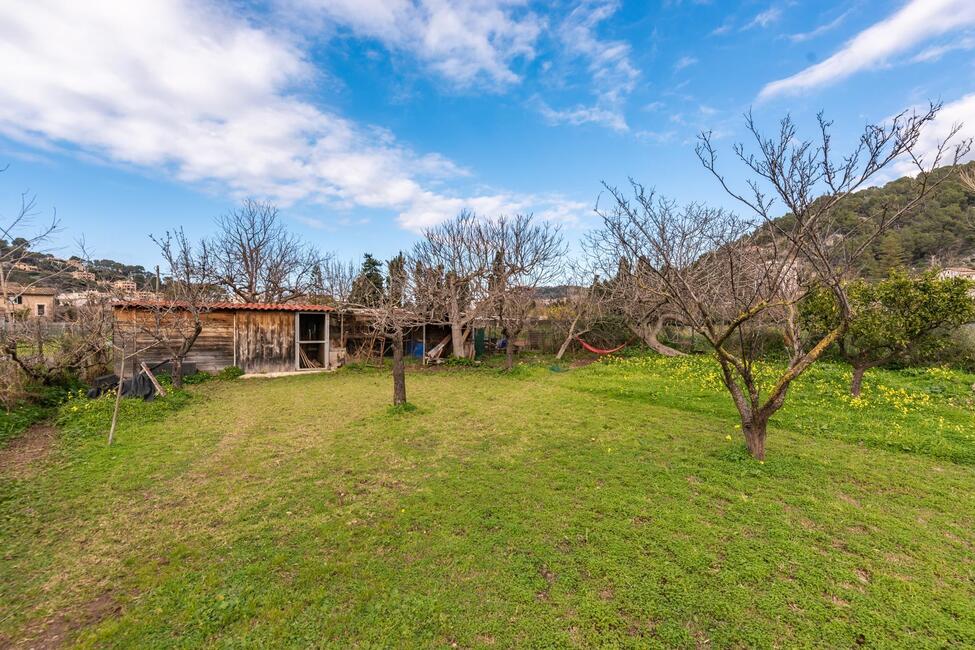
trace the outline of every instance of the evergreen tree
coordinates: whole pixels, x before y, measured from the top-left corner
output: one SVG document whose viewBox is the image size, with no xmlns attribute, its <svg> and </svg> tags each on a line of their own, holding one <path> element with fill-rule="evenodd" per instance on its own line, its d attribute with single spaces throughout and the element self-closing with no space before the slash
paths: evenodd
<svg viewBox="0 0 975 650">
<path fill-rule="evenodd" d="M 354 281 L 350 294 L 349 303 L 371 307 L 375 307 L 381 302 L 384 292 L 383 264 L 369 253 L 365 253 L 359 274 Z"/>
</svg>

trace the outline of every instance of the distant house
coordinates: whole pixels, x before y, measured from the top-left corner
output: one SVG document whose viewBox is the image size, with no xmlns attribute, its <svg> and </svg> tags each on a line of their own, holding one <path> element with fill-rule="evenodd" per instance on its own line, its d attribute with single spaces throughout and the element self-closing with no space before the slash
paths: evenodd
<svg viewBox="0 0 975 650">
<path fill-rule="evenodd" d="M 88 290 L 84 291 L 78 291 L 62 293 L 57 298 L 58 304 L 71 307 L 77 307 L 102 301 L 108 299 L 110 294 L 104 292 L 93 290 Z"/>
<path fill-rule="evenodd" d="M 112 283 L 112 287 L 115 291 L 126 295 L 133 294 L 138 290 L 137 284 L 131 280 L 119 280 Z"/>
<path fill-rule="evenodd" d="M 214 372 L 235 365 L 248 373 L 271 373 L 333 368 L 340 364 L 330 320 L 331 307 L 320 305 L 216 302 L 207 306 L 207 310 L 202 316 L 203 330 L 184 361 L 201 370 Z M 132 300 L 115 303 L 114 308 L 116 351 L 124 346 L 141 352 L 122 369 L 118 358 L 115 366 L 127 375 L 141 360 L 151 366 L 168 360 L 170 354 L 165 343 L 159 343 L 160 331 L 173 333 L 175 343 L 179 328 L 188 325 L 187 311 L 177 303 Z"/>
<path fill-rule="evenodd" d="M 85 281 L 94 281 L 96 278 L 95 274 L 91 272 L 83 270 L 78 270 L 70 273 L 70 276 L 74 279 Z"/>
<path fill-rule="evenodd" d="M 972 283 L 970 293 L 971 296 L 975 297 L 975 269 L 964 267 L 949 267 L 941 270 L 938 276 L 942 279 L 955 278 L 960 278 L 968 280 Z"/>
<path fill-rule="evenodd" d="M 943 279 L 952 278 L 963 278 L 975 281 L 975 269 L 964 267 L 948 267 L 940 271 L 939 277 Z"/>
<path fill-rule="evenodd" d="M 50 319 L 54 317 L 56 303 L 58 294 L 58 290 L 52 287 L 25 286 L 7 283 L 7 299 L 0 304 L 0 314 L 4 315 L 21 314 Z"/>
<path fill-rule="evenodd" d="M 12 265 L 12 269 L 28 272 L 35 272 L 39 270 L 38 267 L 32 264 L 24 262 L 17 262 Z"/>
</svg>

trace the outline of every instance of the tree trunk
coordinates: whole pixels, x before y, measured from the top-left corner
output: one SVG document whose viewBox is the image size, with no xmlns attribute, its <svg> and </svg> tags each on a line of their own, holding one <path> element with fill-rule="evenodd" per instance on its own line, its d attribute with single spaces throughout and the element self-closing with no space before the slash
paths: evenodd
<svg viewBox="0 0 975 650">
<path fill-rule="evenodd" d="M 630 325 L 631 331 L 639 337 L 646 345 L 659 354 L 670 357 L 683 356 L 684 353 L 668 346 L 659 341 L 658 337 L 663 325 L 662 320 L 658 320 L 649 324 L 643 325 Z"/>
<path fill-rule="evenodd" d="M 576 334 L 575 329 L 577 325 L 579 318 L 577 315 L 571 324 L 567 335 L 556 355 L 556 360 L 561 360 Z"/>
<path fill-rule="evenodd" d="M 452 356 L 455 358 L 464 358 L 464 345 L 465 335 L 460 307 L 456 295 L 451 295 L 449 307 L 449 316 L 451 332 Z"/>
<path fill-rule="evenodd" d="M 36 339 L 35 343 L 36 347 L 36 356 L 40 359 L 43 364 L 45 360 L 44 347 L 44 341 L 42 329 L 42 322 L 40 318 L 36 318 L 35 322 L 36 328 Z"/>
<path fill-rule="evenodd" d="M 173 388 L 178 390 L 182 388 L 182 358 L 175 358 L 171 360 Z"/>
<path fill-rule="evenodd" d="M 763 418 L 752 418 L 751 420 L 742 424 L 742 428 L 748 450 L 753 457 L 758 460 L 764 460 L 765 456 L 765 443 L 767 432 L 767 419 Z"/>
<path fill-rule="evenodd" d="M 859 397 L 861 393 L 863 377 L 868 368 L 866 365 L 854 365 L 853 368 L 852 378 L 850 388 L 850 394 L 854 397 Z"/>
<path fill-rule="evenodd" d="M 514 350 L 515 346 L 513 341 L 509 336 L 506 347 L 505 368 L 507 370 L 512 370 L 514 363 Z"/>
<path fill-rule="evenodd" d="M 452 356 L 456 358 L 460 358 L 464 357 L 464 344 L 465 340 L 464 329 L 460 323 L 452 322 L 451 325 L 451 334 Z"/>
<path fill-rule="evenodd" d="M 392 366 L 393 384 L 393 406 L 399 406 L 407 403 L 405 372 L 403 332 L 400 330 L 395 333 L 393 337 L 393 362 Z"/>
</svg>

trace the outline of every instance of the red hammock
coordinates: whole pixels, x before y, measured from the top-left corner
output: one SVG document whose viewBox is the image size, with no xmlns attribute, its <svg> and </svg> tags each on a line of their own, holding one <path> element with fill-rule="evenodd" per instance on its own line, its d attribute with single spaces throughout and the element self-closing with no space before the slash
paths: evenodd
<svg viewBox="0 0 975 650">
<path fill-rule="evenodd" d="M 579 337 L 575 337 L 582 346 L 584 348 L 589 351 L 598 355 L 608 355 L 623 349 L 630 342 L 626 342 L 621 345 L 611 349 L 601 349 L 592 346 Z"/>
</svg>

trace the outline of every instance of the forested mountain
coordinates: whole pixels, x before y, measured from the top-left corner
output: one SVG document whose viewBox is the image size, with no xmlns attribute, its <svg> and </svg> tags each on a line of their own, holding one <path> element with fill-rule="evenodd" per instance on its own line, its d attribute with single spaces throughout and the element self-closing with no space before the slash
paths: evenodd
<svg viewBox="0 0 975 650">
<path fill-rule="evenodd" d="M 943 266 L 961 264 L 970 265 L 975 259 L 975 194 L 965 188 L 958 179 L 957 174 L 953 176 L 929 194 L 918 208 L 873 245 L 865 271 L 870 275 L 882 275 L 894 266 L 926 267 L 933 263 Z M 867 213 L 886 202 L 897 204 L 909 197 L 917 181 L 910 177 L 898 179 L 880 188 L 872 188 L 857 194 L 848 205 L 852 218 L 859 217 L 858 213 Z M 975 171 L 975 162 L 962 166 Z"/>
<path fill-rule="evenodd" d="M 953 174 L 949 179 L 930 192 L 914 210 L 899 221 L 885 235 L 874 242 L 862 260 L 862 273 L 868 277 L 881 277 L 894 267 L 925 268 L 933 264 L 938 266 L 975 265 L 975 194 L 962 185 L 957 174 Z M 905 204 L 917 190 L 917 179 L 904 176 L 883 186 L 865 189 L 849 197 L 841 206 L 837 221 L 842 228 L 852 231 L 866 219 L 874 218 L 883 211 L 885 205 L 893 208 Z M 958 167 L 975 171 L 975 161 Z M 787 214 L 782 220 L 787 221 L 791 218 Z"/>
</svg>

